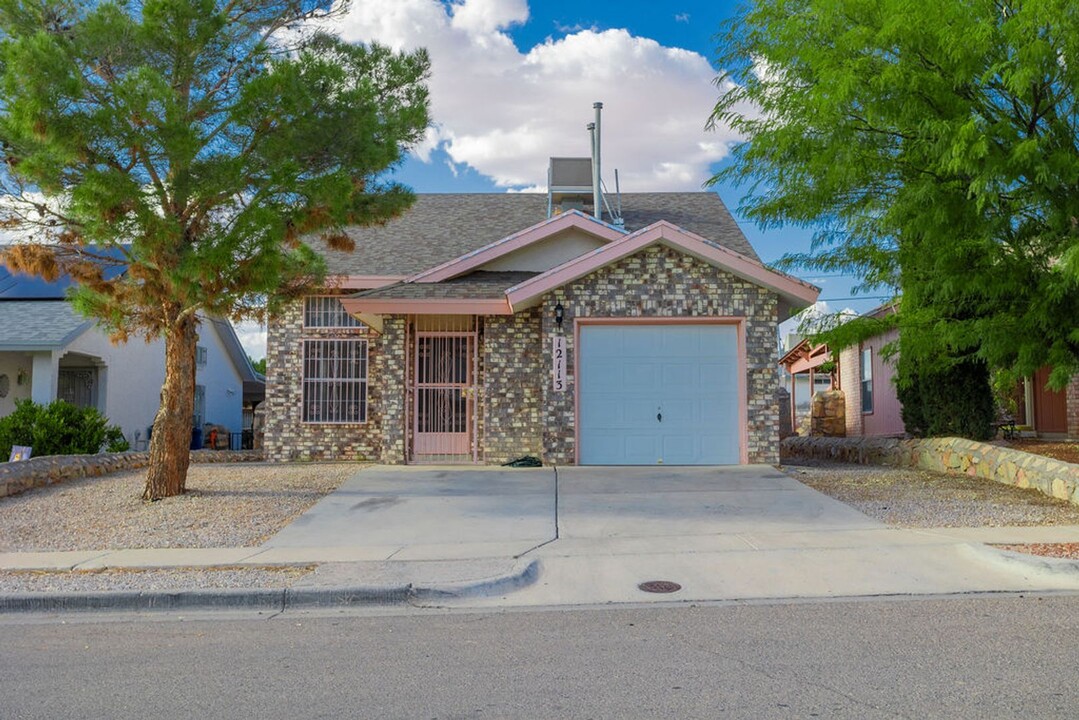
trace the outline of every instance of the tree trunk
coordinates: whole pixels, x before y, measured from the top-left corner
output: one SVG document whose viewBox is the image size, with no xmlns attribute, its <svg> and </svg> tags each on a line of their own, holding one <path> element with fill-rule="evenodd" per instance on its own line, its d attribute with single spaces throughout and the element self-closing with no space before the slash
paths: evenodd
<svg viewBox="0 0 1079 720">
<path fill-rule="evenodd" d="M 190 461 L 190 447 L 194 409 L 195 354 L 197 339 L 197 318 L 188 316 L 176 321 L 165 336 L 165 376 L 159 410 L 155 418 L 150 445 L 150 463 L 142 499 L 152 501 L 185 493 L 186 476 Z"/>
</svg>

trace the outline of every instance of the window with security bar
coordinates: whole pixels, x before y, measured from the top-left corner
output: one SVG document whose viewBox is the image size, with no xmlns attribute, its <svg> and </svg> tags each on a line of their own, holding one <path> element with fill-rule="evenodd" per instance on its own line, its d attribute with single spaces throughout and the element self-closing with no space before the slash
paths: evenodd
<svg viewBox="0 0 1079 720">
<path fill-rule="evenodd" d="M 303 421 L 310 423 L 366 423 L 368 346 L 366 340 L 304 340 L 303 383 Z"/>
<path fill-rule="evenodd" d="M 339 298 L 335 296 L 309 296 L 304 299 L 304 328 L 341 329 L 364 329 L 365 325 L 347 312 L 341 303 Z"/>
</svg>

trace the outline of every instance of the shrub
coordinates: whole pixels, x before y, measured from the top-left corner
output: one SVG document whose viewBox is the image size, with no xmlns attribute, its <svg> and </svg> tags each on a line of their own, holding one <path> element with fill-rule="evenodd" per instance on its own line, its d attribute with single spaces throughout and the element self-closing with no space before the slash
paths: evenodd
<svg viewBox="0 0 1079 720">
<path fill-rule="evenodd" d="M 898 397 L 902 405 L 902 417 L 907 432 L 916 437 L 935 437 L 952 436 L 981 441 L 993 438 L 996 411 L 989 370 L 983 362 L 965 361 L 943 370 L 927 371 L 906 367 L 901 355 L 898 369 L 905 379 L 898 385 Z"/>
<path fill-rule="evenodd" d="M 13 413 L 0 420 L 0 458 L 8 458 L 13 445 L 32 446 L 34 456 L 52 455 L 91 454 L 103 451 L 120 452 L 128 450 L 129 446 L 118 426 L 108 424 L 108 420 L 95 408 L 80 408 L 59 399 L 47 405 L 40 405 L 28 400 L 19 400 Z"/>
</svg>

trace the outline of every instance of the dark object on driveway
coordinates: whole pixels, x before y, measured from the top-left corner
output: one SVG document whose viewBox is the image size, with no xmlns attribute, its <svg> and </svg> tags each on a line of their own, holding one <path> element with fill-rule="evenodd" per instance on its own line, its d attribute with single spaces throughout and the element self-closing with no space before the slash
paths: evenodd
<svg viewBox="0 0 1079 720">
<path fill-rule="evenodd" d="M 523 457 L 504 463 L 503 467 L 525 468 L 542 467 L 542 463 L 541 460 L 533 456 L 523 456 Z"/>
<path fill-rule="evenodd" d="M 656 580 L 641 583 L 637 586 L 641 591 L 652 593 L 672 593 L 681 590 L 681 585 L 672 581 Z"/>
</svg>

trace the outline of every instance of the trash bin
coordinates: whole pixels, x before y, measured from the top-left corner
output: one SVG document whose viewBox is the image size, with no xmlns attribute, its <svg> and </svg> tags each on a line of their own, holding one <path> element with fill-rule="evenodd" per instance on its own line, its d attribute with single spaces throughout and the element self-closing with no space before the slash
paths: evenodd
<svg viewBox="0 0 1079 720">
<path fill-rule="evenodd" d="M 192 435 L 190 449 L 193 450 L 198 450 L 203 448 L 203 433 L 202 428 L 196 427 L 192 429 Z"/>
</svg>

